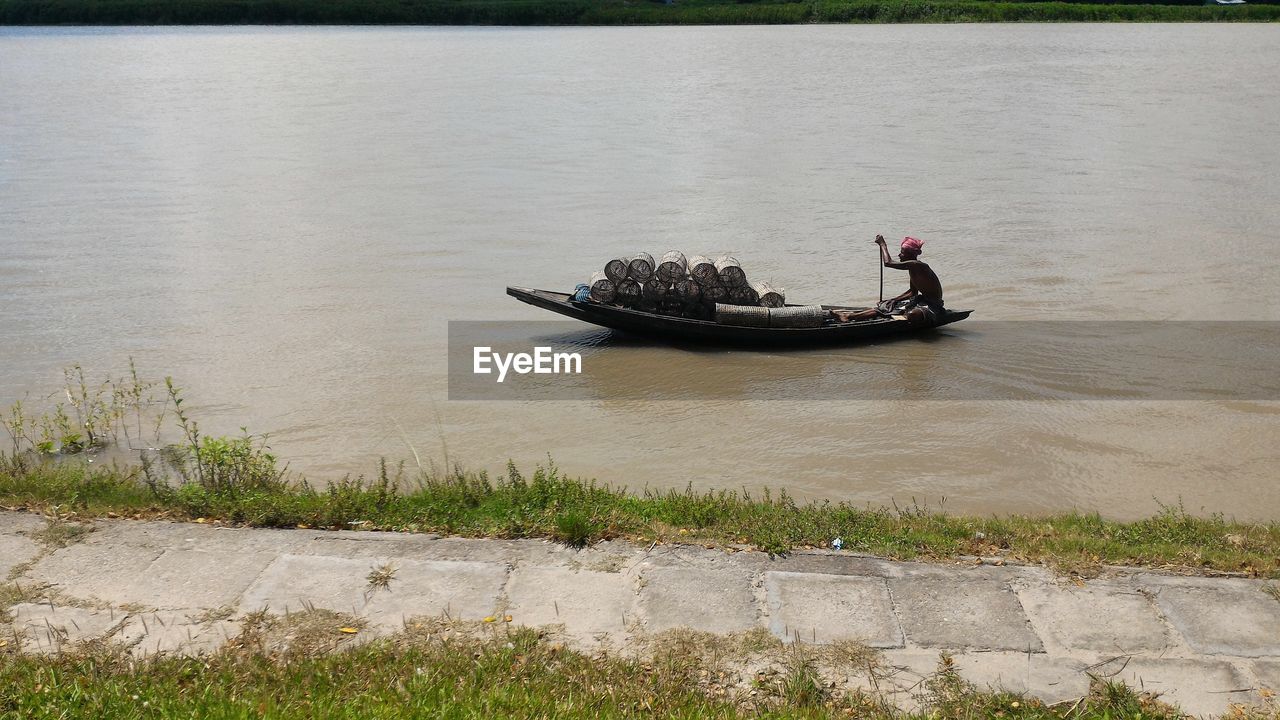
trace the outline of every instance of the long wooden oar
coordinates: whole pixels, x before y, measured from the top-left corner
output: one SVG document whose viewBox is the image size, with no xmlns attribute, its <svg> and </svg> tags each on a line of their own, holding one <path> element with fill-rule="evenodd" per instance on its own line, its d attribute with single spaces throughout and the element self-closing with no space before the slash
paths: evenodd
<svg viewBox="0 0 1280 720">
<path fill-rule="evenodd" d="M 880 273 L 879 299 L 877 309 L 883 302 L 884 265 L 882 251 L 879 243 L 875 243 L 877 255 L 877 261 L 879 265 Z"/>
</svg>

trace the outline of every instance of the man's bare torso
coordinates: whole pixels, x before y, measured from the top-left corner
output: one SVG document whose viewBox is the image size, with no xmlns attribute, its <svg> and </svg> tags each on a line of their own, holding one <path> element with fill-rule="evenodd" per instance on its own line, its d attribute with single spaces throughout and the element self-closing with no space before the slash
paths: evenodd
<svg viewBox="0 0 1280 720">
<path fill-rule="evenodd" d="M 929 298 L 941 302 L 943 298 L 943 291 L 940 281 L 937 276 L 926 263 L 916 260 L 906 263 L 910 278 L 910 287 L 917 292 Z"/>
</svg>

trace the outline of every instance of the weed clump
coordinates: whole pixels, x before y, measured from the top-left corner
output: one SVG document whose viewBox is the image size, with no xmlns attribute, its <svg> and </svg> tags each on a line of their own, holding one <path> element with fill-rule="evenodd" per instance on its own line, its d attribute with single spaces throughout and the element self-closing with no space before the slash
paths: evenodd
<svg viewBox="0 0 1280 720">
<path fill-rule="evenodd" d="M 592 538 L 593 528 L 589 519 L 577 512 L 568 512 L 555 517 L 555 535 L 557 539 L 571 547 L 581 548 L 586 546 Z"/>
<path fill-rule="evenodd" d="M 276 457 L 269 452 L 265 436 L 255 437 L 249 434 L 246 428 L 241 428 L 242 435 L 237 437 L 216 437 L 202 436 L 197 422 L 191 419 L 183 407 L 184 399 L 179 388 L 167 376 L 165 384 L 179 426 L 185 439 L 185 445 L 177 447 L 170 456 L 185 483 L 195 483 L 205 490 L 214 493 L 235 493 L 249 491 L 280 492 L 286 488 L 285 471 L 277 468 Z M 153 481 L 157 488 L 161 485 Z"/>
<path fill-rule="evenodd" d="M 160 403 L 150 392 L 154 384 L 141 381 L 131 358 L 129 376 L 112 379 L 108 377 L 96 384 L 88 380 L 82 367 L 78 364 L 63 370 L 64 385 L 47 399 L 63 398 L 54 403 L 51 411 L 37 415 L 29 414 L 27 405 L 21 400 L 15 402 L 5 414 L 0 414 L 0 426 L 10 438 L 11 455 L 17 459 L 28 453 L 43 457 L 56 456 L 72 456 L 100 449 L 114 443 L 129 446 L 143 440 L 143 416 Z M 161 412 L 156 425 L 164 418 Z"/>
</svg>

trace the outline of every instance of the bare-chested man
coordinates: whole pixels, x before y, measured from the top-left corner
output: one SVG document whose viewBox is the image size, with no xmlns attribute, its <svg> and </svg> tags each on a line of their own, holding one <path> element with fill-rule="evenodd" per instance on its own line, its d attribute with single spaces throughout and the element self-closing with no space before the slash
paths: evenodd
<svg viewBox="0 0 1280 720">
<path fill-rule="evenodd" d="M 912 237 L 904 237 L 899 254 L 899 262 L 892 262 L 884 237 L 878 234 L 874 242 L 879 245 L 883 265 L 890 268 L 908 270 L 910 278 L 910 285 L 907 291 L 882 303 L 875 309 L 855 312 L 833 311 L 836 320 L 842 322 L 869 319 L 890 314 L 903 315 L 914 324 L 935 324 L 941 320 L 945 312 L 943 304 L 943 293 L 940 281 L 928 264 L 918 260 L 922 250 L 923 241 Z"/>
</svg>

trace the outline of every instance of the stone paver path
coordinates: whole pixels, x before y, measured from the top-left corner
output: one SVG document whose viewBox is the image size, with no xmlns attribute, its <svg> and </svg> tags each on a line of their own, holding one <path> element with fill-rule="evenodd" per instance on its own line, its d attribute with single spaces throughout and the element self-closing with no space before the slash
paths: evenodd
<svg viewBox="0 0 1280 720">
<path fill-rule="evenodd" d="M 908 704 L 914 684 L 935 670 L 941 651 L 952 655 L 961 674 L 980 686 L 1027 693 L 1055 703 L 1084 695 L 1092 673 L 1155 691 L 1193 714 L 1225 713 L 1230 703 L 1256 703 L 1264 688 L 1280 689 L 1280 603 L 1260 580 L 1185 577 L 1118 570 L 1101 579 L 1078 585 L 1037 567 L 894 562 L 844 553 L 806 552 L 783 558 L 689 546 L 640 547 L 615 541 L 576 551 L 545 541 L 475 540 L 389 533 L 243 529 L 163 522 L 99 521 L 81 543 L 50 551 L 31 539 L 45 523 L 32 514 L 0 512 L 0 571 L 21 586 L 40 588 L 40 599 L 9 608 L 12 627 L 0 631 L 33 652 L 55 652 L 68 642 L 107 635 L 132 644 L 136 653 L 211 651 L 237 632 L 239 618 L 262 609 L 281 614 L 308 608 L 324 608 L 365 617 L 373 632 L 392 632 L 417 615 L 468 618 L 510 614 L 515 624 L 563 626 L 565 637 L 583 645 L 624 647 L 629 639 L 678 627 L 723 633 L 765 628 L 782 639 L 809 643 L 851 639 L 879 649 L 896 674 L 879 689 Z M 394 569 L 387 587 L 372 586 L 369 573 L 388 566 Z"/>
</svg>

